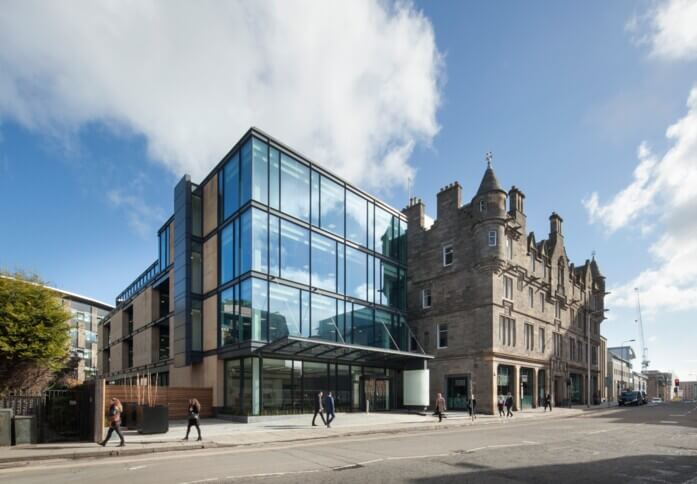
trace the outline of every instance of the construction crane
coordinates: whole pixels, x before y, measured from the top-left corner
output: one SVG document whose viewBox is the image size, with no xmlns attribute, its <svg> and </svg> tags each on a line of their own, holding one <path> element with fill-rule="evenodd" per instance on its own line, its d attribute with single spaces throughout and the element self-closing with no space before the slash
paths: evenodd
<svg viewBox="0 0 697 484">
<path fill-rule="evenodd" d="M 643 322 L 641 312 L 641 308 L 638 288 L 635 288 L 635 291 L 637 299 L 637 315 L 638 319 L 636 321 L 639 326 L 641 346 L 641 363 L 642 371 L 647 370 L 649 366 L 648 353 L 648 348 L 647 348 L 644 336 Z"/>
</svg>

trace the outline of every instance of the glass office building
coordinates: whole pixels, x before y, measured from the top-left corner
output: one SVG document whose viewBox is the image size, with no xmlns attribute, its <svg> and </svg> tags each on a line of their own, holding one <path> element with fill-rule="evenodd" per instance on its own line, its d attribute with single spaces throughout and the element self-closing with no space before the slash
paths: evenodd
<svg viewBox="0 0 697 484">
<path fill-rule="evenodd" d="M 406 323 L 406 218 L 400 213 L 253 127 L 198 186 L 184 176 L 175 189 L 173 218 L 160 230 L 159 258 L 120 298 L 122 307 L 150 285 L 165 286 L 164 278 L 174 279 L 167 289 L 172 308 L 157 315 L 168 319 L 171 344 L 170 379 L 177 368 L 195 366 L 212 357 L 222 361 L 217 378 L 222 390 L 216 398 L 219 412 L 247 416 L 310 411 L 317 391 L 333 391 L 339 408 L 385 410 L 403 405 L 404 370 L 423 371 L 427 358 Z"/>
</svg>

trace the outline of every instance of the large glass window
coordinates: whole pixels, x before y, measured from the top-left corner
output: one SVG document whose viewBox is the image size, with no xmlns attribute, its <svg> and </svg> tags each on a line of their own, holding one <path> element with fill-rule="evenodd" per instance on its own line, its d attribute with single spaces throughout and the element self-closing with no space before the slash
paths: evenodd
<svg viewBox="0 0 697 484">
<path fill-rule="evenodd" d="M 233 286 L 220 293 L 220 342 L 222 346 L 228 345 L 237 342 L 238 326 L 238 310 L 236 292 L 238 286 Z"/>
<path fill-rule="evenodd" d="M 337 341 L 337 326 L 336 299 L 315 293 L 311 297 L 311 337 L 332 341 Z"/>
<path fill-rule="evenodd" d="M 292 389 L 294 384 L 300 386 L 300 380 L 294 383 L 293 360 L 268 359 L 264 358 L 262 362 L 262 409 L 265 414 L 286 413 L 294 413 L 299 410 L 294 406 Z"/>
<path fill-rule="evenodd" d="M 202 302 L 198 299 L 193 299 L 191 302 L 192 306 L 191 311 L 191 326 L 192 330 L 191 349 L 193 351 L 202 351 Z"/>
<path fill-rule="evenodd" d="M 352 334 L 353 344 L 372 346 L 374 342 L 373 319 L 373 309 L 355 304 L 353 306 L 353 330 Z"/>
<path fill-rule="evenodd" d="M 383 348 L 390 348 L 394 349 L 395 345 L 393 344 L 390 332 L 390 329 L 392 325 L 392 318 L 390 313 L 380 310 L 375 310 L 375 346 Z"/>
<path fill-rule="evenodd" d="M 170 263 L 169 242 L 170 230 L 168 225 L 159 235 L 159 270 L 162 271 L 168 267 Z"/>
<path fill-rule="evenodd" d="M 280 277 L 280 219 L 273 215 L 269 215 L 269 275 Z"/>
<path fill-rule="evenodd" d="M 225 407 L 234 414 L 241 415 L 242 413 L 241 387 L 242 379 L 242 360 L 229 360 L 225 362 Z"/>
<path fill-rule="evenodd" d="M 301 283 L 305 284 L 309 284 L 309 262 L 310 257 L 309 242 L 309 231 L 297 225 L 281 219 L 281 277 Z"/>
<path fill-rule="evenodd" d="M 367 271 L 367 254 L 353 248 L 346 246 L 346 295 L 364 300 L 368 300 Z"/>
<path fill-rule="evenodd" d="M 251 324 L 251 339 L 255 341 L 268 341 L 268 285 L 267 281 L 254 278 L 252 281 L 252 301 Z"/>
<path fill-rule="evenodd" d="M 241 275 L 251 270 L 252 266 L 252 215 L 251 210 L 246 210 L 240 217 L 239 222 L 240 240 L 237 245 L 239 265 L 237 268 L 237 275 Z"/>
<path fill-rule="evenodd" d="M 320 174 L 312 169 L 311 174 L 311 216 L 310 223 L 316 226 L 320 226 Z"/>
<path fill-rule="evenodd" d="M 321 210 L 320 224 L 322 228 L 343 237 L 344 235 L 344 187 L 338 184 L 326 177 L 322 176 L 320 186 L 320 212 Z"/>
<path fill-rule="evenodd" d="M 403 220 L 399 220 L 399 259 L 402 264 L 407 265 L 407 230 L 408 226 L 407 222 Z"/>
<path fill-rule="evenodd" d="M 335 292 L 337 291 L 337 242 L 333 240 L 316 233 L 311 233 L 311 261 L 312 273 L 311 282 L 312 286 Z"/>
<path fill-rule="evenodd" d="M 239 284 L 239 329 L 237 342 L 250 340 L 252 335 L 252 279 L 246 279 Z"/>
<path fill-rule="evenodd" d="M 219 178 L 219 191 L 222 195 L 222 216 L 223 220 L 233 214 L 239 207 L 239 153 L 233 153 L 224 166 L 222 173 L 222 177 Z"/>
<path fill-rule="evenodd" d="M 281 210 L 286 213 L 296 217 L 305 221 L 309 221 L 310 193 L 310 169 L 305 165 L 284 154 L 281 154 Z"/>
<path fill-rule="evenodd" d="M 223 284 L 233 279 L 233 224 L 229 224 L 220 232 L 220 283 Z"/>
<path fill-rule="evenodd" d="M 367 218 L 367 201 L 362 197 L 346 189 L 346 238 L 365 247 L 367 244 L 368 223 Z"/>
<path fill-rule="evenodd" d="M 267 273 L 269 264 L 268 261 L 268 214 L 258 209 L 252 208 L 252 227 L 253 231 L 252 242 L 252 269 L 260 272 Z"/>
<path fill-rule="evenodd" d="M 393 247 L 394 233 L 393 229 L 396 221 L 394 216 L 388 212 L 377 206 L 375 208 L 375 233 L 376 245 L 375 250 L 380 253 L 388 257 L 397 257 Z"/>
<path fill-rule="evenodd" d="M 380 300 L 376 300 L 375 302 L 385 305 L 397 307 L 400 307 L 401 298 L 400 293 L 399 272 L 397 266 L 394 265 L 381 260 L 376 260 L 378 265 L 379 285 Z"/>
<path fill-rule="evenodd" d="M 328 387 L 327 374 L 327 364 L 304 361 L 303 364 L 303 403 L 305 408 L 309 410 L 313 408 L 314 403 L 314 399 L 320 391 L 326 393 Z"/>
<path fill-rule="evenodd" d="M 270 158 L 269 163 L 270 167 L 269 180 L 269 205 L 276 210 L 280 209 L 280 152 L 272 146 L 269 151 Z"/>
<path fill-rule="evenodd" d="M 269 302 L 269 340 L 273 341 L 289 335 L 298 336 L 301 334 L 301 319 L 300 290 L 274 283 L 270 283 Z"/>
<path fill-rule="evenodd" d="M 269 166 L 268 161 L 268 146 L 257 138 L 253 138 L 252 145 L 253 184 L 252 191 L 252 198 L 264 204 L 268 204 L 268 172 Z"/>
<path fill-rule="evenodd" d="M 248 140 L 241 149 L 240 154 L 240 177 L 241 181 L 240 192 L 240 206 L 242 206 L 251 199 L 252 183 L 252 145 L 251 140 Z"/>
</svg>

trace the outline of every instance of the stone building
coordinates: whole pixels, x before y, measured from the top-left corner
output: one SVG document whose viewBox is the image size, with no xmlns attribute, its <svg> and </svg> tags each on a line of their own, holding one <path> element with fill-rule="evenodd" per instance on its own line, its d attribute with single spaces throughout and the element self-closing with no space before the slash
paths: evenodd
<svg viewBox="0 0 697 484">
<path fill-rule="evenodd" d="M 420 199 L 412 199 L 404 210 L 408 221 L 408 322 L 427 352 L 436 356 L 429 364 L 431 392 L 444 392 L 449 409 L 466 409 L 472 396 L 476 396 L 478 410 L 493 413 L 498 395 L 512 393 L 517 409 L 538 406 L 543 394 L 550 393 L 556 404 L 585 402 L 589 358 L 593 401 L 601 400 L 605 371 L 604 356 L 599 355 L 601 346 L 600 325 L 603 319 L 605 283 L 594 258 L 577 267 L 571 264 L 565 250 L 562 219 L 556 212 L 550 215 L 550 235 L 542 241 L 526 231 L 525 196 L 517 187 L 504 192 L 489 165 L 476 193 L 468 203 L 462 204 L 462 187 L 456 182 L 443 188 L 437 195 L 437 217 L 428 225 L 424 205 Z"/>
<path fill-rule="evenodd" d="M 680 390 L 682 394 L 682 399 L 688 401 L 692 401 L 697 400 L 697 381 L 680 381 Z"/>
<path fill-rule="evenodd" d="M 647 379 L 647 394 L 648 398 L 659 397 L 665 401 L 669 401 L 672 399 L 673 377 L 672 372 L 663 372 L 655 370 L 648 370 L 643 372 Z"/>
</svg>

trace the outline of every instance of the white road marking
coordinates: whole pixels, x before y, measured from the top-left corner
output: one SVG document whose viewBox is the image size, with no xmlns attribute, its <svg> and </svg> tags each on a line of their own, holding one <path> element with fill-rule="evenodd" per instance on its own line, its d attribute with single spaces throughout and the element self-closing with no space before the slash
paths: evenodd
<svg viewBox="0 0 697 484">
<path fill-rule="evenodd" d="M 275 477 L 279 476 L 292 475 L 312 473 L 316 473 L 326 471 L 326 469 L 315 469 L 313 470 L 291 471 L 284 472 L 264 473 L 242 475 L 232 476 L 226 476 L 225 479 L 247 479 L 256 478 Z"/>
<path fill-rule="evenodd" d="M 589 431 L 585 432 L 581 432 L 581 434 L 588 435 L 593 435 L 608 432 L 611 430 L 609 429 L 605 429 L 603 430 Z"/>
<path fill-rule="evenodd" d="M 665 424 L 675 424 L 679 423 L 676 421 L 662 420 L 658 423 Z"/>
<path fill-rule="evenodd" d="M 529 445 L 540 445 L 536 442 L 528 441 L 524 441 L 520 443 L 508 444 L 499 444 L 480 447 L 466 450 L 466 453 L 473 453 L 479 451 L 488 449 L 503 448 L 515 447 Z"/>
<path fill-rule="evenodd" d="M 139 470 L 147 467 L 147 465 L 139 465 L 141 466 L 137 466 L 128 468 L 129 471 Z"/>
</svg>

